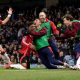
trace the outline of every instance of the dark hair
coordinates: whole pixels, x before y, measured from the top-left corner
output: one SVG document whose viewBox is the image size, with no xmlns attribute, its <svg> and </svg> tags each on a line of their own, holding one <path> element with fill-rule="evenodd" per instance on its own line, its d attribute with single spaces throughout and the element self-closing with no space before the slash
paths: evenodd
<svg viewBox="0 0 80 80">
<path fill-rule="evenodd" d="M 44 12 L 45 14 L 49 13 L 44 9 L 42 9 L 41 12 Z"/>
<path fill-rule="evenodd" d="M 69 14 L 67 14 L 63 16 L 62 19 L 66 18 L 68 20 L 72 21 L 73 20 L 73 16 Z"/>
</svg>

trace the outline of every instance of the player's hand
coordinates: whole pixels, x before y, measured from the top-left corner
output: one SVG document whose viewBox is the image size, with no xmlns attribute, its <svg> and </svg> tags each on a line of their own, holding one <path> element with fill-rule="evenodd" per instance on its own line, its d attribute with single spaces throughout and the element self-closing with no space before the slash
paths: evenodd
<svg viewBox="0 0 80 80">
<path fill-rule="evenodd" d="M 30 48 L 34 50 L 36 50 L 35 46 L 32 44 L 30 44 Z"/>
<path fill-rule="evenodd" d="M 8 11 L 7 9 L 8 14 L 12 15 L 13 9 L 11 8 L 10 7 Z"/>
</svg>

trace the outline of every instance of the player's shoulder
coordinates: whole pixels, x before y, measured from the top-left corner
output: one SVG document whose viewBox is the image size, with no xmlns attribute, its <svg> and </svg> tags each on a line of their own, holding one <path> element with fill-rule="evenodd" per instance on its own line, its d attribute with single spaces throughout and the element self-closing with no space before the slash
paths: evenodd
<svg viewBox="0 0 80 80">
<path fill-rule="evenodd" d="M 79 25 L 80 27 L 80 22 L 74 22 L 71 24 L 75 25 Z"/>
</svg>

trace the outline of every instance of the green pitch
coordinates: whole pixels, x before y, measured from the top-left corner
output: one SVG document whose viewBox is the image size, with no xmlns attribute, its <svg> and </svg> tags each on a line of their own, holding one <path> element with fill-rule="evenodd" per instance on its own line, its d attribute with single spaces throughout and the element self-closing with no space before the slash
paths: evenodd
<svg viewBox="0 0 80 80">
<path fill-rule="evenodd" d="M 80 80 L 80 71 L 78 70 L 52 70 L 42 69 L 38 69 L 24 70 L 6 70 L 0 69 L 0 80 Z"/>
</svg>

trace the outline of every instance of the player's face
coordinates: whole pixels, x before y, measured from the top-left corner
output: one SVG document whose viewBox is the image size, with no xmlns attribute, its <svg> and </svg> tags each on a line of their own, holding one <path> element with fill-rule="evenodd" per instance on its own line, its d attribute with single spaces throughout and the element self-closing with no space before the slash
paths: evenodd
<svg viewBox="0 0 80 80">
<path fill-rule="evenodd" d="M 70 20 L 67 20 L 65 17 L 63 20 L 64 24 L 68 27 L 70 24 Z"/>
<path fill-rule="evenodd" d="M 39 19 L 35 19 L 37 20 L 34 20 L 34 25 L 36 26 L 40 26 L 41 23 Z"/>
<path fill-rule="evenodd" d="M 42 11 L 39 15 L 39 18 L 41 22 L 44 22 L 46 18 L 46 14 L 43 12 Z"/>
<path fill-rule="evenodd" d="M 29 31 L 34 31 L 36 28 L 34 24 L 33 24 L 29 26 Z"/>
</svg>

